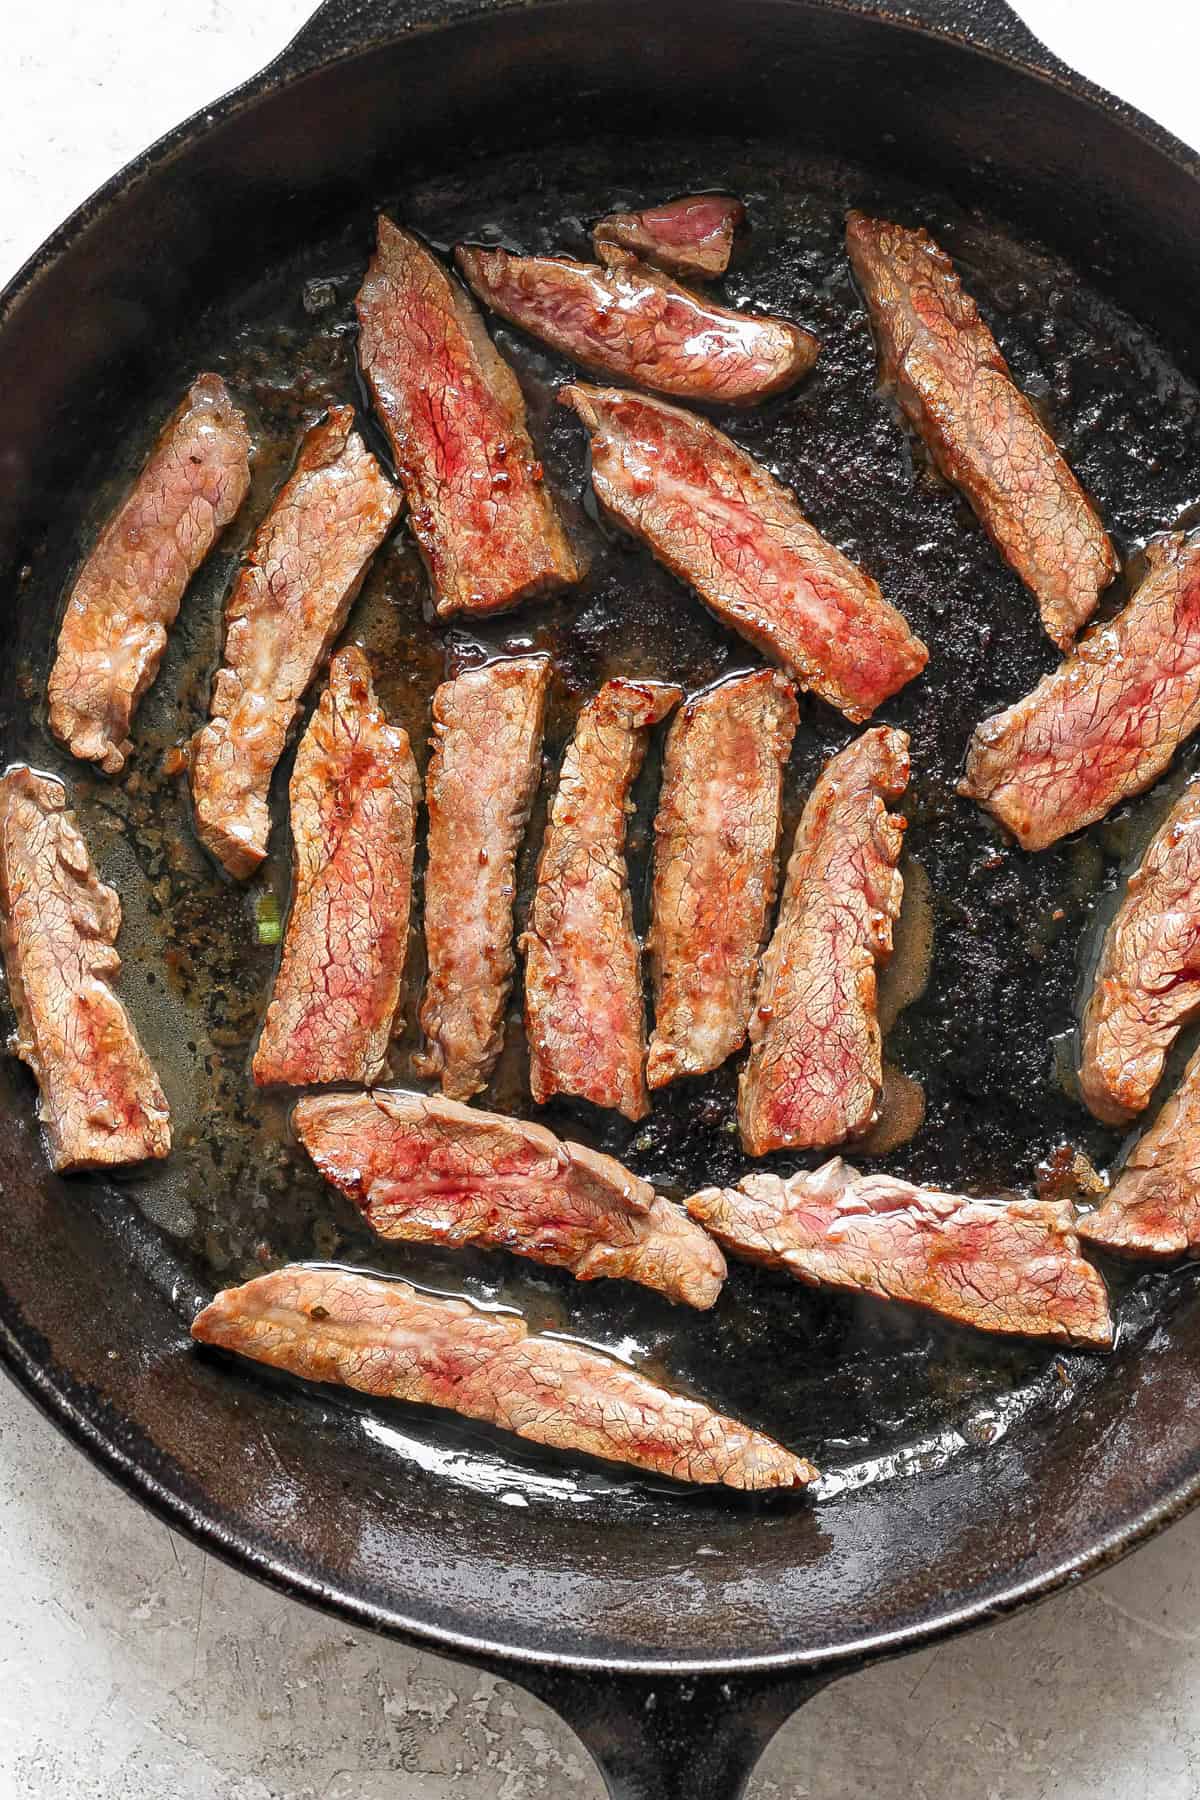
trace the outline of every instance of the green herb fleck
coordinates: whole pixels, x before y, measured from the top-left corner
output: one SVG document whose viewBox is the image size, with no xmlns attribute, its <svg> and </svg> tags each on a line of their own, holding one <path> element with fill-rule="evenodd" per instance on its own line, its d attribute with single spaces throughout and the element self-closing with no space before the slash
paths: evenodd
<svg viewBox="0 0 1200 1800">
<path fill-rule="evenodd" d="M 256 933 L 258 942 L 264 945 L 274 945 L 280 942 L 282 934 L 282 924 L 278 903 L 274 893 L 265 892 L 258 895 L 255 902 Z"/>
</svg>

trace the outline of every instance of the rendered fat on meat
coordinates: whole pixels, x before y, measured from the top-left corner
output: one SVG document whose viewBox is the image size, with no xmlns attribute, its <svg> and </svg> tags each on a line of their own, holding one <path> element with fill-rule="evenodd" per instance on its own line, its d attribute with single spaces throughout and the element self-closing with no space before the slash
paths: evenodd
<svg viewBox="0 0 1200 1800">
<path fill-rule="evenodd" d="M 1125 897 L 1106 935 L 1084 1018 L 1080 1079 L 1084 1099 L 1095 1116 L 1112 1125 L 1123 1125 L 1146 1107 L 1161 1076 L 1165 1059 L 1180 1030 L 1200 1013 L 1200 784 L 1192 781 L 1169 812 L 1128 883 Z"/>
<path fill-rule="evenodd" d="M 340 1270 L 291 1266 L 218 1294 L 191 1327 L 194 1339 L 310 1380 L 341 1385 L 372 1396 L 441 1408 L 567 1453 L 587 1454 L 686 1482 L 755 1490 L 803 1487 L 817 1478 L 813 1466 L 768 1437 L 660 1386 L 623 1363 L 578 1343 L 532 1334 L 514 1312 L 479 1311 L 463 1301 L 430 1297 L 403 1283 Z"/>
<path fill-rule="evenodd" d="M 1174 1093 L 1166 1100 L 1150 1127 L 1137 1140 L 1105 1202 L 1096 1210 L 1081 1217 L 1078 1231 L 1086 1244 L 1128 1255 L 1164 1260 L 1200 1253 L 1200 1048 L 1192 1056 Z"/>
<path fill-rule="evenodd" d="M 115 946 L 122 916 L 117 893 L 98 879 L 61 783 L 15 764 L 0 779 L 0 924 L 9 995 L 18 1023 L 11 1049 L 29 1066 L 39 1084 L 39 1112 L 55 1170 L 63 1171 L 113 1166 L 166 1157 L 171 1143 L 168 1106 L 158 1079 L 112 986 L 121 965 Z"/>
<path fill-rule="evenodd" d="M 851 212 L 847 227 L 847 250 L 869 310 L 879 349 L 881 381 L 928 447 L 941 473 L 965 494 L 1000 553 L 1035 595 L 1047 634 L 1066 651 L 1119 566 L 1097 512 L 1012 376 L 1004 357 L 945 253 L 923 232 Z"/>
<path fill-rule="evenodd" d="M 675 275 L 713 280 L 726 272 L 737 235 L 745 223 L 745 206 L 738 200 L 718 193 L 679 197 L 642 211 L 613 213 L 598 221 L 592 232 L 594 247 L 602 262 L 613 245 Z"/>
<path fill-rule="evenodd" d="M 300 743 L 290 786 L 291 821 L 295 855 L 294 891 L 279 970 L 252 1067 L 255 1083 L 303 1086 L 377 1080 L 383 1071 L 398 1006 L 408 945 L 415 821 L 420 786 L 406 731 L 386 721 L 374 692 L 369 665 L 361 650 L 351 645 L 333 657 L 327 687 Z"/>
<path fill-rule="evenodd" d="M 65 610 L 49 685 L 49 720 L 52 731 L 78 757 L 98 763 L 108 774 L 120 773 L 131 747 L 129 732 L 134 712 L 157 673 L 187 585 L 245 499 L 249 486 L 250 440 L 246 422 L 217 374 L 201 374 L 167 423 L 126 499 L 104 528 L 76 581 Z"/>
<path fill-rule="evenodd" d="M 646 941 L 655 990 L 655 1024 L 647 1058 L 647 1085 L 656 1089 L 679 1077 L 714 1070 L 745 1042 L 755 979 L 775 897 L 783 770 L 799 718 L 793 688 L 781 675 L 764 669 L 722 684 L 689 700 L 676 716 L 667 737 L 656 837 L 651 930 Z"/>
<path fill-rule="evenodd" d="M 729 405 L 748 405 L 790 388 L 808 372 L 819 353 L 820 343 L 811 333 L 785 320 L 724 308 L 614 247 L 607 249 L 605 267 L 561 257 L 517 257 L 504 250 L 461 246 L 456 251 L 457 263 L 476 294 L 491 308 L 584 368 L 679 398 Z"/>
<path fill-rule="evenodd" d="M 787 1271 L 805 1283 L 902 1302 L 983 1331 L 1030 1336 L 1078 1346 L 1110 1347 L 1113 1328 L 1101 1275 L 1081 1256 L 1074 1212 L 1067 1201 L 984 1201 L 918 1187 L 885 1175 L 861 1175 L 837 1158 L 816 1171 L 787 1177 L 763 1172 L 748 1174 L 736 1188 L 703 1190 L 687 1202 L 688 1211 L 735 1254 Z"/>
<path fill-rule="evenodd" d="M 578 1279 L 623 1278 L 658 1291 L 671 1300 L 707 1310 L 717 1300 L 726 1270 L 717 1246 L 686 1214 L 610 1157 L 555 1137 L 536 1124 L 462 1105 L 442 1096 L 378 1089 L 369 1094 L 339 1094 L 302 1099 L 294 1111 L 293 1126 L 322 1175 L 360 1206 L 371 1228 L 385 1239 L 503 1250 L 569 1271 Z"/>
<path fill-rule="evenodd" d="M 1103 817 L 1113 806 L 1151 786 L 1168 764 L 1178 745 L 1200 725 L 1200 538 L 1170 533 L 1147 546 L 1147 573 L 1123 610 L 1110 622 L 1095 626 L 1056 670 L 1047 675 L 1029 695 L 977 727 L 969 747 L 960 793 L 979 802 L 1003 824 L 1026 850 L 1037 851 Z"/>
<path fill-rule="evenodd" d="M 639 945 L 634 932 L 625 845 L 630 790 L 643 760 L 650 729 L 664 718 L 682 697 L 678 687 L 616 678 L 583 706 L 562 767 L 541 852 L 528 928 L 520 943 L 525 959 L 525 1005 L 532 1095 L 540 1105 L 559 1093 L 583 1098 L 637 1120 L 650 1109 L 645 1080 L 646 1033 Z"/>
<path fill-rule="evenodd" d="M 591 434 L 593 486 L 605 511 L 647 545 L 669 570 L 692 586 L 718 617 L 849 719 L 859 723 L 925 668 L 929 653 L 868 575 L 823 539 L 800 511 L 792 494 L 708 421 L 662 402 L 618 390 L 576 385 L 560 390 L 558 399 L 575 410 Z"/>
<path fill-rule="evenodd" d="M 270 827 L 268 800 L 271 781 L 304 695 L 341 629 L 371 559 L 397 517 L 399 497 L 354 427 L 353 408 L 336 407 L 304 437 L 293 473 L 279 491 L 259 528 L 227 603 L 224 663 L 214 683 L 210 722 L 198 733 L 191 750 L 191 781 L 197 833 L 208 851 L 235 877 L 246 878 L 265 858 Z"/>
<path fill-rule="evenodd" d="M 425 882 L 425 938 L 429 973 L 420 1013 L 428 1047 L 418 1072 L 438 1080 L 449 1097 L 465 1101 L 487 1084 L 503 1042 L 504 1018 L 514 973 L 513 926 L 517 858 L 540 777 L 542 741 L 550 662 L 543 656 L 497 661 L 466 671 L 437 689 L 433 705 L 434 747 L 426 783 L 429 819 L 428 864 Z"/>
<path fill-rule="evenodd" d="M 901 907 L 903 883 L 898 867 L 905 821 L 887 808 L 904 793 L 909 777 L 908 738 L 902 731 L 879 727 L 862 734 L 829 762 L 816 784 L 801 817 L 788 866 L 778 922 L 764 957 L 750 1023 L 751 1054 L 740 1078 L 738 1115 L 743 1147 L 756 1157 L 781 1148 L 827 1147 L 864 1133 L 875 1121 L 883 1088 L 881 1036 L 877 1013 L 877 965 L 891 955 L 893 926 Z"/>
<path fill-rule="evenodd" d="M 377 249 L 357 299 L 361 367 L 388 435 L 408 505 L 412 529 L 428 570 L 438 615 L 490 614 L 550 595 L 579 579 L 580 573 L 527 431 L 525 404 L 516 376 L 494 346 L 470 298 L 416 238 L 380 216 Z"/>
</svg>

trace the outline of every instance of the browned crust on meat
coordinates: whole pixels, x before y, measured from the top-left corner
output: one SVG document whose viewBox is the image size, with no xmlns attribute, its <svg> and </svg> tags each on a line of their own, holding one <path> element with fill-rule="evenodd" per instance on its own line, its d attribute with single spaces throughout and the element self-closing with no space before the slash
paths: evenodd
<svg viewBox="0 0 1200 1800">
<path fill-rule="evenodd" d="M 369 664 L 361 649 L 350 645 L 333 657 L 327 686 L 299 746 L 290 787 L 291 819 L 295 852 L 294 891 L 280 965 L 252 1067 L 255 1083 L 306 1086 L 341 1081 L 371 1083 L 382 1075 L 398 1006 L 408 945 L 415 821 L 420 784 L 406 731 L 387 722 L 375 697 Z"/>
<path fill-rule="evenodd" d="M 54 1168 L 60 1171 L 115 1166 L 168 1155 L 171 1143 L 168 1106 L 158 1078 L 112 985 L 121 967 L 115 946 L 122 915 L 117 893 L 98 880 L 61 783 L 15 764 L 0 779 L 0 936 L 17 1031 L 10 1047 L 31 1069 L 39 1085 L 39 1111 Z"/>
<path fill-rule="evenodd" d="M 849 719 L 859 723 L 925 668 L 929 653 L 870 577 L 824 539 L 802 514 L 793 495 L 708 421 L 664 402 L 621 390 L 574 385 L 559 390 L 559 402 L 574 409 L 591 434 L 593 486 L 604 509 L 649 548 L 679 579 L 691 585 L 718 617 Z"/>
<path fill-rule="evenodd" d="M 421 1295 L 407 1284 L 340 1270 L 292 1266 L 217 1295 L 192 1325 L 193 1338 L 310 1380 L 333 1383 L 378 1397 L 440 1407 L 561 1451 L 592 1455 L 684 1481 L 754 1490 L 803 1487 L 817 1478 L 813 1467 L 772 1440 L 648 1380 L 633 1369 L 581 1344 L 532 1334 L 514 1313 L 480 1312 L 463 1302 Z"/>
<path fill-rule="evenodd" d="M 644 1072 L 646 1040 L 639 947 L 633 926 L 625 845 L 629 791 L 644 757 L 649 729 L 662 720 L 682 696 L 678 687 L 616 678 L 584 705 L 564 760 L 543 843 L 528 928 L 520 943 L 525 959 L 525 1006 L 532 1096 L 538 1105 L 563 1092 L 640 1119 L 649 1108 Z"/>
<path fill-rule="evenodd" d="M 157 675 L 172 624 L 190 580 L 242 504 L 249 487 L 250 440 L 245 420 L 217 374 L 200 374 L 164 428 L 127 497 L 104 528 L 78 576 L 66 607 L 49 682 L 50 729 L 78 757 L 98 763 L 109 774 L 119 773 L 131 748 L 130 727 L 138 703 Z"/>
<path fill-rule="evenodd" d="M 712 1071 L 745 1042 L 757 969 L 776 892 L 782 777 L 799 716 L 793 687 L 780 674 L 764 670 L 724 683 L 693 698 L 679 711 L 668 732 L 658 815 L 651 926 L 646 945 L 655 987 L 655 1024 L 647 1060 L 647 1085 L 655 1089 L 677 1078 Z"/>
<path fill-rule="evenodd" d="M 751 1052 L 739 1083 L 739 1126 L 746 1153 L 757 1156 L 782 1148 L 827 1147 L 864 1133 L 876 1119 L 883 1086 L 882 1043 L 877 1011 L 877 965 L 891 955 L 893 926 L 900 909 L 904 885 L 898 867 L 905 822 L 886 805 L 903 795 L 909 776 L 908 737 L 901 731 L 879 726 L 861 735 L 829 762 L 815 786 L 801 817 L 788 867 L 778 924 L 764 957 L 750 1025 Z"/>
<path fill-rule="evenodd" d="M 581 577 L 527 430 L 525 404 L 516 376 L 496 349 L 469 297 L 416 238 L 381 214 L 378 224 L 378 246 L 357 299 L 361 367 L 388 435 L 410 512 L 410 524 L 429 572 L 438 616 L 501 611 L 556 592 Z"/>
<path fill-rule="evenodd" d="M 296 1131 L 322 1175 L 360 1206 L 373 1230 L 391 1240 L 503 1250 L 570 1271 L 577 1279 L 624 1278 L 658 1291 L 671 1300 L 707 1310 L 717 1301 L 726 1270 L 717 1246 L 678 1208 L 610 1157 L 556 1138 L 537 1124 L 463 1105 L 441 1096 L 378 1089 L 370 1094 L 329 1095 L 300 1101 L 292 1117 Z"/>
<path fill-rule="evenodd" d="M 236 878 L 247 878 L 265 857 L 270 827 L 268 799 L 271 780 L 304 696 L 343 625 L 370 560 L 394 522 L 400 498 L 355 429 L 353 408 L 341 405 L 305 434 L 293 473 L 278 492 L 258 530 L 227 603 L 224 664 L 215 678 L 209 723 L 196 735 L 191 752 L 191 781 L 197 834 L 207 850 Z"/>
<path fill-rule="evenodd" d="M 725 308 L 615 247 L 607 249 L 603 266 L 561 257 L 517 257 L 505 250 L 458 246 L 455 260 L 476 294 L 495 311 L 587 369 L 676 397 L 729 405 L 750 405 L 794 386 L 811 368 L 821 348 L 817 337 L 787 320 Z"/>
<path fill-rule="evenodd" d="M 1047 634 L 1066 651 L 1120 566 L 1099 516 L 1025 395 L 1016 387 L 1005 359 L 946 255 L 927 234 L 852 212 L 847 223 L 847 250 L 869 310 L 878 345 L 882 386 L 894 397 L 928 447 L 942 474 L 965 494 L 1000 553 L 1035 595 Z"/>
<path fill-rule="evenodd" d="M 1037 1337 L 1080 1346 L 1109 1348 L 1114 1333 L 1104 1284 L 1097 1271 L 1082 1257 L 1072 1208 L 1066 1201 L 982 1201 L 919 1187 L 882 1174 L 865 1177 L 836 1158 L 817 1171 L 784 1178 L 764 1171 L 746 1176 L 736 1188 L 703 1190 L 687 1202 L 688 1211 L 736 1255 L 783 1269 L 807 1284 L 866 1294 L 926 1309 L 979 1330 Z"/>
<path fill-rule="evenodd" d="M 1130 879 L 1123 902 L 1106 935 L 1084 1018 L 1080 1078 L 1082 1095 L 1095 1116 L 1112 1125 L 1124 1125 L 1147 1106 L 1162 1073 L 1166 1056 L 1181 1029 L 1200 1013 L 1200 785 L 1193 781 L 1173 806 Z"/>
<path fill-rule="evenodd" d="M 425 884 L 425 937 L 429 974 L 419 1014 L 428 1045 L 418 1072 L 439 1080 L 444 1094 L 464 1101 L 486 1086 L 503 1043 L 504 1019 L 514 971 L 513 922 L 517 858 L 540 777 L 544 715 L 551 668 L 547 657 L 501 660 L 465 672 L 438 689 L 433 702 L 434 751 L 427 770 L 428 862 Z"/>
<path fill-rule="evenodd" d="M 1039 850 L 1103 817 L 1115 804 L 1147 789 L 1165 769 L 1178 745 L 1200 725 L 1200 538 L 1176 533 L 1155 540 L 1146 549 L 1147 574 L 1121 613 L 1091 630 L 1064 662 L 1023 699 L 978 726 L 968 748 L 965 775 L 958 792 L 981 803 L 1030 851 Z"/>
</svg>

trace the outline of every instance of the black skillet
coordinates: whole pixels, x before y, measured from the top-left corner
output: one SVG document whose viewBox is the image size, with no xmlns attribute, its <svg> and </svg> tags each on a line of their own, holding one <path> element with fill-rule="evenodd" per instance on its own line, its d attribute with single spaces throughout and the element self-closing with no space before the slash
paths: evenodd
<svg viewBox="0 0 1200 1800">
<path fill-rule="evenodd" d="M 955 501 L 925 477 L 871 391 L 871 351 L 836 245 L 841 207 L 859 199 L 930 219 L 962 259 L 1022 376 L 1040 396 L 1128 554 L 1199 496 L 1200 163 L 1161 130 L 1058 65 L 997 0 L 861 6 L 830 0 L 485 5 L 476 0 L 329 0 L 274 65 L 132 163 L 50 239 L 6 291 L 0 323 L 0 550 L 10 650 L 2 675 L 3 752 L 63 768 L 38 713 L 57 597 L 94 519 L 181 375 L 220 355 L 259 421 L 261 504 L 300 421 L 352 379 L 344 321 L 376 203 L 397 203 L 433 238 L 488 231 L 582 248 L 588 211 L 692 183 L 749 187 L 760 243 L 731 291 L 798 311 L 828 340 L 824 368 L 797 398 L 734 427 L 797 484 L 823 526 L 870 561 L 934 646 L 942 667 L 889 712 L 913 728 L 919 769 L 909 838 L 936 895 L 934 976 L 894 1031 L 895 1053 L 928 1089 L 926 1130 L 884 1165 L 979 1188 L 1029 1181 L 1036 1160 L 1068 1136 L 1103 1159 L 1116 1151 L 1071 1099 L 1046 1042 L 1070 1028 L 1078 975 L 1119 868 L 1151 821 L 1156 800 L 1042 859 L 1021 859 L 949 791 L 970 723 L 1025 688 L 1049 660 L 1024 598 Z M 542 1320 L 614 1342 L 628 1323 L 642 1353 L 818 1456 L 832 1477 L 814 1504 L 741 1504 L 572 1469 L 427 1418 L 369 1412 L 191 1354 L 185 1330 L 199 1299 L 267 1255 L 333 1254 L 394 1267 L 330 1207 L 285 1147 L 283 1120 L 245 1101 L 244 1055 L 269 974 L 241 898 L 195 859 L 179 797 L 157 772 L 162 747 L 202 713 L 236 535 L 188 603 L 166 670 L 144 709 L 133 782 L 74 781 L 86 830 L 127 897 L 126 988 L 185 1118 L 174 1176 L 110 1184 L 48 1175 L 23 1070 L 0 1066 L 0 1349 L 11 1375 L 116 1480 L 218 1556 L 344 1618 L 504 1671 L 563 1710 L 621 1795 L 729 1796 L 787 1712 L 840 1672 L 996 1615 L 1099 1569 L 1190 1506 L 1200 1486 L 1200 1437 L 1190 1413 L 1200 1369 L 1200 1304 L 1193 1275 L 1111 1275 L 1121 1337 L 1108 1360 L 984 1344 L 738 1270 L 716 1314 L 699 1323 L 477 1260 L 420 1265 L 433 1282 L 517 1298 Z M 542 633 L 562 667 L 557 740 L 578 694 L 619 663 L 704 680 L 743 658 L 738 645 L 575 507 L 596 564 L 576 607 L 503 626 L 491 646 Z M 431 635 L 410 546 L 398 539 L 357 615 L 395 707 L 415 723 L 444 664 L 473 645 Z M 668 1106 L 634 1142 L 603 1120 L 569 1121 L 674 1186 L 736 1169 L 726 1076 Z M 548 405 L 558 366 L 510 333 L 554 481 L 579 496 L 579 434 Z M 842 728 L 807 707 L 791 804 Z M 186 1015 L 205 1041 L 175 1043 Z"/>
</svg>

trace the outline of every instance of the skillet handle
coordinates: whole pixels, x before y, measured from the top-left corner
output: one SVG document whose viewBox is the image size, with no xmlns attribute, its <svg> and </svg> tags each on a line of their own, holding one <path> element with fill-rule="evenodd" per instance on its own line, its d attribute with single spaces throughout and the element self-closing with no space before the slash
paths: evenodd
<svg viewBox="0 0 1200 1800">
<path fill-rule="evenodd" d="M 496 1673 L 529 1689 L 564 1718 L 584 1743 L 599 1768 L 611 1800 L 739 1800 L 765 1746 L 796 1709 L 827 1686 L 834 1677 L 781 1673 L 761 1677 L 639 1678 L 540 1668 L 515 1670 L 497 1665 Z"/>
<path fill-rule="evenodd" d="M 526 0 L 323 0 L 264 74 L 289 80 L 357 51 L 395 39 L 420 28 L 524 7 Z M 962 40 L 981 49 L 997 53 L 1046 74 L 1061 77 L 1071 71 L 1040 42 L 1005 0 L 807 0 L 808 4 L 843 12 L 880 16 Z"/>
</svg>

